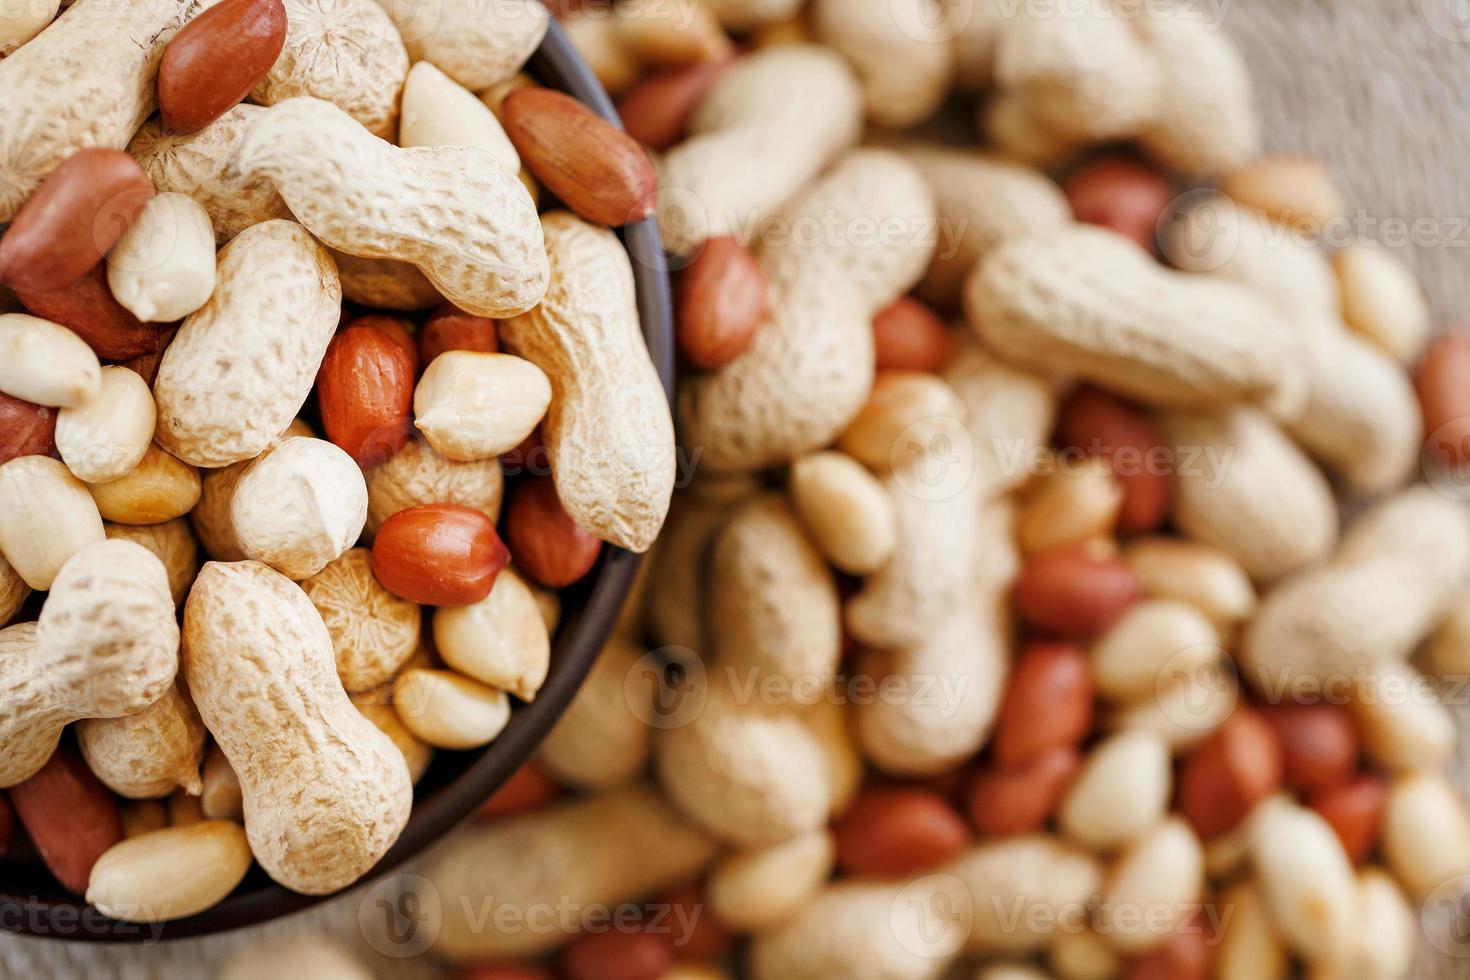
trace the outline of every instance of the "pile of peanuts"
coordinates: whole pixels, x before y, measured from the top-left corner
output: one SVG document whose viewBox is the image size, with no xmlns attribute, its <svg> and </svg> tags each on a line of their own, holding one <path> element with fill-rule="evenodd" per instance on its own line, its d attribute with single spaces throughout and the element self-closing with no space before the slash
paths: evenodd
<svg viewBox="0 0 1470 980">
<path fill-rule="evenodd" d="M 628 130 L 659 156 L 659 225 L 679 262 L 680 440 L 698 466 L 653 554 L 635 606 L 541 752 L 423 872 L 439 900 L 435 948 L 472 980 L 797 980 L 1402 978 L 1421 942 L 1420 911 L 1458 905 L 1470 871 L 1470 814 L 1446 777 L 1457 734 L 1441 696 L 1470 674 L 1470 516 L 1457 470 L 1470 411 L 1470 341 L 1434 333 L 1415 278 L 1386 247 L 1340 239 L 1348 206 L 1324 169 L 1308 159 L 1264 155 L 1248 76 L 1225 35 L 1189 16 L 1118 2 L 1058 6 L 931 0 L 715 0 L 684 4 L 567 4 L 561 20 L 617 99 Z"/>
<path fill-rule="evenodd" d="M 400 24 L 372 0 L 78 0 L 59 15 L 53 0 L 0 11 L 0 264 L 0 850 L 42 860 L 60 884 L 112 918 L 153 923 L 193 915 L 225 899 L 254 864 L 287 889 L 325 895 L 357 882 L 400 837 L 433 752 L 486 746 L 547 680 L 561 590 L 591 574 L 605 543 L 642 553 L 656 539 L 670 503 L 675 470 L 673 417 L 639 325 L 631 260 L 612 228 L 651 214 L 656 176 L 646 151 L 579 103 L 520 74 L 551 21 L 539 0 L 496 0 L 492 19 Z"/>
</svg>

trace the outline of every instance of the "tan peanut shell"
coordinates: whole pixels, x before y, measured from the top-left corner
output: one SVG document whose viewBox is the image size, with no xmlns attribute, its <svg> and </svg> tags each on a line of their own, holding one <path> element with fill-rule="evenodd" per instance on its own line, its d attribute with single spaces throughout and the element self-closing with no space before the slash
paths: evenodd
<svg viewBox="0 0 1470 980">
<path fill-rule="evenodd" d="M 980 258 L 1006 239 L 1062 227 L 1071 221 L 1071 210 L 1057 185 L 1038 170 L 984 153 L 925 144 L 900 145 L 901 155 L 919 171 L 935 196 L 941 231 L 931 264 L 917 292 L 929 302 L 946 309 L 959 309 L 966 277 Z"/>
<path fill-rule="evenodd" d="M 810 13 L 816 38 L 845 57 L 861 78 L 870 121 L 878 125 L 900 128 L 916 124 L 931 116 L 948 94 L 954 70 L 954 49 L 948 44 L 943 20 L 935 15 L 933 0 L 817 0 Z"/>
<path fill-rule="evenodd" d="M 1327 556 L 1335 541 L 1338 521 L 1335 500 L 1323 475 L 1264 414 L 1243 407 L 1216 415 L 1176 413 L 1159 418 L 1165 444 L 1173 448 L 1176 491 L 1175 522 L 1186 536 L 1214 545 L 1234 558 L 1254 580 L 1269 582 Z"/>
<path fill-rule="evenodd" d="M 158 443 L 193 466 L 219 467 L 257 456 L 285 429 L 304 403 L 340 317 L 341 287 L 331 258 L 300 224 L 271 220 L 243 231 L 218 254 L 218 283 L 209 303 L 186 319 L 164 355 L 153 386 L 159 417 Z"/>
<path fill-rule="evenodd" d="M 546 622 L 527 583 L 514 571 L 506 568 L 497 575 L 490 593 L 478 603 L 440 608 L 434 612 L 433 631 L 437 650 L 447 666 L 481 683 L 509 693 L 526 702 L 533 702 L 549 670 L 550 642 Z"/>
<path fill-rule="evenodd" d="M 236 155 L 251 125 L 265 113 L 264 107 L 241 103 L 196 133 L 176 133 L 166 128 L 157 118 L 144 124 L 126 148 L 148 175 L 158 193 L 185 193 L 204 207 L 210 218 L 218 244 L 224 244 L 249 226 L 275 219 L 290 219 L 291 213 L 268 179 L 247 177 L 238 170 Z"/>
<path fill-rule="evenodd" d="M 181 25 L 205 5 L 197 0 L 76 0 L 54 25 L 0 61 L 0 223 L 9 222 L 45 176 L 76 150 L 97 146 L 123 149 L 155 107 L 155 73 L 164 48 Z"/>
<path fill-rule="evenodd" d="M 390 259 L 360 257 L 333 249 L 328 249 L 338 267 L 344 299 L 368 307 L 398 311 L 415 311 L 433 308 L 443 302 L 443 297 L 425 275 L 414 265 Z"/>
<path fill-rule="evenodd" d="M 678 254 L 691 254 L 708 238 L 734 233 L 784 204 L 861 134 L 863 90 L 839 54 L 816 45 L 795 45 L 759 51 L 743 59 L 723 74 L 689 120 L 688 139 L 667 153 L 661 162 L 658 218 L 665 247 Z M 789 98 L 795 90 L 805 94 L 801 99 Z"/>
<path fill-rule="evenodd" d="M 995 355 L 973 336 L 961 335 L 955 355 L 942 373 L 964 408 L 963 422 L 972 443 L 975 472 L 972 478 L 980 499 L 988 499 L 1021 485 L 1032 476 L 1031 464 L 1050 438 L 1058 408 L 1056 385 L 1043 375 L 1015 367 Z"/>
<path fill-rule="evenodd" d="M 1470 516 L 1463 504 L 1422 485 L 1387 498 L 1359 517 L 1345 534 L 1332 561 L 1289 578 L 1267 594 L 1245 632 L 1242 647 L 1246 676 L 1277 691 L 1338 682 L 1380 664 L 1405 659 L 1429 632 L 1470 577 Z"/>
<path fill-rule="evenodd" d="M 975 917 L 965 947 L 972 953 L 1022 953 L 1043 947 L 1059 932 L 1076 928 L 1088 902 L 1098 894 L 1104 874 L 1096 859 L 1048 835 L 1036 834 L 981 843 L 941 869 L 961 880 L 974 898 Z"/>
<path fill-rule="evenodd" d="M 203 789 L 199 769 L 204 754 L 205 730 L 187 694 L 176 683 L 157 701 L 137 713 L 122 717 L 81 720 L 76 726 L 79 747 L 90 769 L 106 786 L 122 796 L 133 799 L 164 797 L 177 788 L 196 795 Z"/>
<path fill-rule="evenodd" d="M 701 698 L 676 716 L 654 736 L 655 770 L 666 795 L 682 811 L 720 840 L 744 848 L 775 843 L 821 826 L 830 812 L 832 795 L 824 749 L 791 703 L 768 703 L 759 684 L 751 682 L 747 673 L 735 676 L 718 667 L 710 669 L 707 682 L 682 693 L 685 698 Z"/>
<path fill-rule="evenodd" d="M 924 776 L 945 772 L 977 752 L 990 735 L 1001 700 L 1008 666 L 1009 634 L 1006 609 L 998 595 L 967 595 L 962 605 L 943 615 L 937 627 L 920 641 L 875 658 L 889 673 L 874 679 L 880 684 L 897 685 L 898 696 L 875 698 L 855 708 L 857 730 L 865 757 L 885 772 L 897 776 Z"/>
<path fill-rule="evenodd" d="M 1155 116 L 1161 97 L 1161 70 L 1144 38 L 1135 30 L 1133 17 L 1120 16 L 1106 5 L 1079 7 L 1064 16 L 1030 9 L 1013 18 L 1000 35 L 994 69 L 998 86 L 1021 102 L 1030 116 L 1046 129 L 1065 138 L 1089 141 L 1103 141 L 1133 136 Z"/>
<path fill-rule="evenodd" d="M 841 624 L 837 585 L 830 571 L 784 500 L 775 494 L 758 497 L 734 512 L 715 544 L 711 557 L 707 603 L 711 637 L 715 650 L 714 669 L 753 684 L 773 677 L 790 683 L 793 697 L 803 704 L 822 696 L 841 653 Z"/>
<path fill-rule="evenodd" d="M 1072 372 L 1125 395 L 1163 406 L 1214 406 L 1232 401 L 1277 402 L 1293 392 L 1290 331 L 1264 302 L 1239 285 L 1219 278 L 1187 275 L 1162 269 L 1138 245 L 1107 229 L 1078 225 L 1064 230 L 1007 241 L 994 250 L 977 266 L 966 285 L 966 310 L 971 326 L 1001 355 L 1034 367 Z"/>
<path fill-rule="evenodd" d="M 347 551 L 360 537 L 367 515 L 367 490 L 361 470 L 344 450 L 325 440 L 306 437 L 288 437 L 280 440 L 246 469 L 236 484 L 229 515 L 238 543 L 247 557 L 267 564 L 296 581 L 312 577 Z"/>
<path fill-rule="evenodd" d="M 709 558 L 713 545 L 733 511 L 741 505 L 743 497 L 728 501 L 709 501 L 687 491 L 676 496 L 667 521 L 654 550 L 645 563 L 651 567 L 647 597 L 647 620 L 652 639 L 657 646 L 682 648 L 696 654 L 711 652 L 704 609 L 709 573 Z"/>
<path fill-rule="evenodd" d="M 456 837 L 432 858 L 424 874 L 442 896 L 464 897 L 443 902 L 438 948 L 448 956 L 485 960 L 501 957 L 530 956 L 556 948 L 567 939 L 564 929 L 576 929 L 576 922 L 537 925 L 526 918 L 503 928 L 485 929 L 474 911 L 486 899 L 520 908 L 552 907 L 561 900 L 583 908 L 595 905 L 614 906 L 695 877 L 715 854 L 715 844 L 687 823 L 650 786 L 635 785 L 478 826 Z"/>
<path fill-rule="evenodd" d="M 710 912 L 724 925 L 740 932 L 757 932 L 776 927 L 799 913 L 828 881 L 835 863 L 835 842 L 830 832 L 823 828 L 768 847 L 730 853 L 715 863 L 706 877 L 706 893 Z"/>
<path fill-rule="evenodd" d="M 1255 108 L 1255 98 L 1247 68 L 1226 32 L 1185 10 L 1150 7 L 1147 15 L 1136 19 L 1158 69 L 1159 91 L 1153 114 L 1138 136 L 1144 150 L 1168 168 L 1188 174 L 1221 174 L 1231 171 L 1260 153 L 1262 127 Z M 1125 24 L 1135 18 L 1119 17 Z"/>
<path fill-rule="evenodd" d="M 244 174 L 272 179 L 297 218 L 326 245 L 361 257 L 398 260 L 416 265 L 447 300 L 474 315 L 504 317 L 523 312 L 542 300 L 548 276 L 544 244 L 534 205 L 516 175 L 506 173 L 487 151 L 470 147 L 428 147 L 400 149 L 372 135 L 339 108 L 318 98 L 300 97 L 276 104 L 253 126 L 240 151 L 239 166 Z M 362 193 L 380 193 L 379 207 L 363 212 L 358 203 Z"/>
<path fill-rule="evenodd" d="M 410 777 L 401 752 L 348 701 L 337 675 L 330 634 L 306 595 L 290 580 L 258 562 L 212 563 L 204 565 L 185 605 L 184 662 L 189 688 L 204 722 L 240 778 L 251 850 L 264 869 L 278 882 L 303 894 L 325 894 L 353 883 L 389 849 L 406 823 L 413 798 Z M 296 791 L 301 785 L 313 788 L 307 796 Z"/>
<path fill-rule="evenodd" d="M 55 750 L 66 724 L 85 712 L 84 708 L 58 705 L 53 687 L 57 678 L 51 676 L 52 671 L 40 661 L 36 622 L 26 622 L 0 629 L 0 687 L 8 711 L 0 720 L 0 787 L 10 787 L 27 779 L 42 768 Z M 63 681 L 67 685 L 83 686 L 89 681 L 83 669 Z"/>
<path fill-rule="evenodd" d="M 1084 148 L 1085 141 L 1059 134 L 1045 127 L 1033 114 L 1028 103 L 1018 94 L 997 92 L 981 105 L 978 115 L 978 127 L 999 156 L 1027 166 L 1048 169 L 1065 165 Z"/>
<path fill-rule="evenodd" d="M 537 756 L 540 767 L 560 784 L 583 790 L 600 791 L 631 782 L 646 770 L 651 751 L 652 728 L 647 719 L 653 717 L 655 693 L 650 688 L 651 679 L 633 674 L 642 667 L 643 646 L 616 635 L 608 641 L 573 700 L 539 748 Z M 643 699 L 641 710 L 631 701 L 635 696 Z"/>
<path fill-rule="evenodd" d="M 198 544 L 186 519 L 179 518 L 158 524 L 142 525 L 104 524 L 105 535 L 110 539 L 124 539 L 142 546 L 159 558 L 167 573 L 170 593 L 176 606 L 182 603 L 198 571 Z"/>
<path fill-rule="evenodd" d="M 680 391 L 679 416 L 684 445 L 701 451 L 701 465 L 715 471 L 746 471 L 776 464 L 829 445 L 859 411 L 869 394 L 873 381 L 872 315 L 917 282 L 933 251 L 934 204 L 927 187 L 903 160 L 884 150 L 855 150 L 781 211 L 773 227 L 784 230 L 760 243 L 759 261 L 768 278 L 768 313 L 749 349 L 725 367 L 688 380 Z M 893 221 L 895 215 L 903 218 L 903 235 L 870 236 L 872 225 Z"/>
<path fill-rule="evenodd" d="M 239 883 L 251 866 L 251 853 L 244 830 L 236 823 L 225 821 L 202 821 L 191 825 L 172 827 L 128 838 L 104 852 L 93 867 L 86 894 L 87 901 L 105 914 L 127 922 L 157 922 L 190 916 L 220 903 Z"/>
<path fill-rule="evenodd" d="M 390 681 L 415 652 L 419 643 L 421 615 L 419 605 L 391 594 L 378 583 L 371 570 L 369 549 L 351 548 L 301 584 L 331 634 L 339 676 L 348 693 L 367 691 Z"/>
<path fill-rule="evenodd" d="M 541 369 L 552 382 L 552 402 L 541 427 L 560 503 L 579 525 L 605 541 L 638 553 L 650 548 L 667 514 L 675 474 L 674 433 L 667 400 L 641 335 L 629 257 L 612 231 L 591 225 L 563 210 L 544 215 L 545 246 L 551 262 L 550 284 L 536 309 L 501 323 L 501 340 Z"/>
<path fill-rule="evenodd" d="M 958 951 L 958 941 L 964 927 L 962 918 L 947 922 L 925 910 L 963 906 L 963 887 L 939 874 L 927 876 L 912 883 L 850 879 L 827 885 L 772 930 L 756 934 L 747 960 L 753 980 L 822 980 L 833 977 L 859 977 L 888 980 L 935 980 L 942 975 Z"/>
<path fill-rule="evenodd" d="M 538 0 L 498 0 L 493 4 L 480 4 L 470 0 L 439 0 L 431 5 L 395 3 L 384 4 L 396 24 L 413 62 L 427 61 L 468 89 L 479 91 L 508 80 L 517 74 L 540 44 L 549 23 L 548 11 Z"/>
<path fill-rule="evenodd" d="M 129 542 L 98 542 L 78 552 L 57 577 L 38 622 L 19 624 L 0 631 L 0 691 L 7 709 L 0 722 L 0 787 L 9 787 L 28 778 L 43 766 L 54 750 L 65 725 L 82 718 L 120 717 L 143 710 L 166 693 L 178 669 L 178 638 L 162 566 L 146 550 Z"/>
<path fill-rule="evenodd" d="M 118 717 L 139 711 L 166 694 L 178 668 L 179 633 L 165 567 L 150 551 L 129 541 L 103 539 L 80 550 L 65 563 L 53 583 L 38 621 L 39 663 L 55 664 L 47 671 L 54 686 L 76 672 L 86 679 L 82 689 L 73 688 L 72 697 L 80 697 L 90 711 L 77 717 Z"/>
<path fill-rule="evenodd" d="M 1422 439 L 1420 416 L 1412 387 L 1394 357 L 1358 334 L 1348 331 L 1339 320 L 1339 290 L 1323 249 L 1272 224 L 1262 213 L 1236 206 L 1219 194 L 1201 195 L 1179 214 L 1165 250 L 1180 268 L 1220 273 L 1257 290 L 1290 318 L 1304 385 L 1303 403 L 1283 415 L 1288 428 L 1304 447 L 1341 475 L 1359 494 L 1372 495 L 1402 484 L 1416 464 Z"/>
<path fill-rule="evenodd" d="M 41 455 L 20 456 L 0 466 L 0 555 L 28 587 L 40 591 L 47 590 L 66 561 L 83 548 L 104 539 L 102 521 L 96 504 L 84 485 L 72 475 L 61 462 Z"/>
<path fill-rule="evenodd" d="M 402 39 L 385 7 L 370 0 L 283 0 L 288 28 L 282 52 L 271 69 L 250 93 L 253 100 L 268 107 L 295 97 L 310 96 L 332 102 L 374 134 L 386 139 L 396 134 L 399 99 L 410 61 Z"/>
<path fill-rule="evenodd" d="M 199 500 L 189 514 L 189 520 L 206 557 L 218 561 L 239 561 L 245 558 L 232 524 L 230 514 L 235 490 L 240 479 L 253 460 L 247 459 L 224 467 L 202 470 L 201 475 L 201 490 Z"/>
<path fill-rule="evenodd" d="M 945 22 L 955 50 L 956 72 L 955 87 L 964 92 L 975 92 L 990 89 L 994 80 L 994 66 L 999 39 L 1008 19 L 1007 14 L 1010 9 L 997 0 L 944 0 Z"/>
<path fill-rule="evenodd" d="M 504 476 L 498 460 L 492 459 L 464 462 L 454 461 L 440 455 L 423 439 L 411 439 L 398 452 L 367 474 L 368 505 L 367 530 L 373 534 L 391 516 L 410 507 L 436 503 L 457 504 L 478 509 L 493 521 L 498 521 L 503 496 Z"/>
<path fill-rule="evenodd" d="M 895 516 L 896 545 L 887 563 L 865 579 L 860 590 L 847 601 L 843 616 L 848 631 L 862 644 L 881 649 L 921 645 L 934 636 L 950 616 L 972 599 L 975 542 L 979 503 L 976 494 L 979 484 L 972 479 L 931 488 L 923 482 L 928 469 L 940 474 L 948 463 L 925 451 L 917 460 L 888 475 L 883 481 Z"/>
</svg>

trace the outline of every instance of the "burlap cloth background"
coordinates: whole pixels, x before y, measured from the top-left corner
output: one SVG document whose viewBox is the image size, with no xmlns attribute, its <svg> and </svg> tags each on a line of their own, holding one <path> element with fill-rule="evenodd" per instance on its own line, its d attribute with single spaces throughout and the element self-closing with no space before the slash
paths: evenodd
<svg viewBox="0 0 1470 980">
<path fill-rule="evenodd" d="M 1224 23 L 1251 64 L 1270 148 L 1304 151 L 1329 162 L 1347 197 L 1372 222 L 1419 222 L 1413 245 L 1400 251 L 1418 270 L 1440 323 L 1470 319 L 1470 0 L 1192 0 L 1204 8 L 1224 11 Z M 377 955 L 358 927 L 360 892 L 286 921 L 209 940 L 173 943 L 154 948 L 111 948 L 0 938 L 0 980 L 180 980 L 212 977 L 219 960 L 242 943 L 301 929 L 323 929 L 337 935 L 363 955 L 382 980 L 418 980 L 441 975 L 432 964 Z M 1411 977 L 1417 980 L 1470 977 L 1470 961 L 1441 957 L 1425 944 Z M 1462 759 L 1470 759 L 1470 709 L 1462 706 Z"/>
</svg>

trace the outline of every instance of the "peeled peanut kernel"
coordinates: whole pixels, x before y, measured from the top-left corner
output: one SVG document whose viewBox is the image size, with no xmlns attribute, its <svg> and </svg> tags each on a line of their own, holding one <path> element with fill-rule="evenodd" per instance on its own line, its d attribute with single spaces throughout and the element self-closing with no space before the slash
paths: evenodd
<svg viewBox="0 0 1470 980">
<path fill-rule="evenodd" d="M 434 747 L 448 749 L 469 749 L 488 744 L 498 736 L 510 719 L 511 707 L 506 694 L 449 671 L 439 670 L 414 669 L 404 672 L 395 683 L 393 693 L 395 707 L 402 722 L 418 739 Z"/>
<path fill-rule="evenodd" d="M 1020 954 L 1040 950 L 1062 934 L 1083 927 L 1088 905 L 1096 898 L 1103 882 L 1103 868 L 1095 858 L 1047 834 L 1036 834 L 981 843 L 945 867 L 945 874 L 960 880 L 974 899 L 974 923 L 967 936 L 966 950 L 974 954 Z"/>
<path fill-rule="evenodd" d="M 1152 597 L 1179 600 L 1194 606 L 1218 627 L 1227 627 L 1248 617 L 1254 611 L 1257 596 L 1249 578 L 1237 562 L 1225 552 L 1202 543 L 1173 538 L 1142 538 L 1131 543 L 1123 550 L 1123 561 L 1139 579 L 1146 594 Z"/>
<path fill-rule="evenodd" d="M 895 468 L 928 450 L 932 441 L 965 415 L 963 407 L 948 384 L 936 376 L 921 372 L 887 371 L 876 375 L 868 400 L 837 439 L 837 447 L 865 465 L 879 471 Z"/>
<path fill-rule="evenodd" d="M 1252 863 L 1278 933 L 1295 952 L 1311 962 L 1327 961 L 1350 943 L 1357 924 L 1356 891 L 1352 866 L 1332 828 L 1318 814 L 1282 799 L 1265 803 L 1261 812 L 1252 816 Z"/>
<path fill-rule="evenodd" d="M 1431 329 L 1431 320 L 1427 302 L 1412 270 L 1384 246 L 1353 245 L 1333 252 L 1332 258 L 1341 296 L 1343 317 L 1349 326 L 1401 361 L 1406 363 L 1414 360 L 1423 348 Z"/>
<path fill-rule="evenodd" d="M 1137 839 L 1154 827 L 1166 814 L 1173 782 L 1169 749 L 1158 736 L 1142 732 L 1124 732 L 1112 736 L 1089 751 L 1058 812 L 1059 826 L 1069 838 L 1093 850 L 1106 851 Z"/>
<path fill-rule="evenodd" d="M 31 593 L 31 589 L 0 554 L 0 627 L 5 626 L 18 611 Z"/>
<path fill-rule="evenodd" d="M 88 484 L 88 488 L 103 518 L 116 523 L 135 525 L 159 524 L 180 517 L 189 512 L 198 501 L 201 491 L 201 479 L 197 468 L 183 462 L 157 446 L 150 444 L 139 463 L 120 478 L 104 483 Z"/>
<path fill-rule="evenodd" d="M 375 578 L 370 567 L 370 552 L 364 548 L 352 548 L 301 583 L 332 636 L 339 677 L 349 694 L 370 690 L 390 681 L 419 648 L 421 615 L 419 605 L 390 594 Z"/>
<path fill-rule="evenodd" d="M 0 392 L 43 406 L 75 407 L 94 397 L 100 385 L 100 367 L 96 354 L 79 336 L 65 327 L 47 320 L 21 313 L 0 314 Z"/>
<path fill-rule="evenodd" d="M 1127 704 L 1149 697 L 1164 689 L 1173 678 L 1189 673 L 1199 664 L 1216 662 L 1223 656 L 1218 633 L 1204 615 L 1184 603 L 1167 599 L 1146 599 L 1131 606 L 1092 646 L 1091 661 L 1094 682 L 1100 694 L 1116 702 Z"/>
<path fill-rule="evenodd" d="M 508 173 L 516 174 L 521 170 L 520 157 L 495 114 L 477 97 L 428 61 L 419 61 L 412 66 L 405 81 L 402 96 L 398 146 L 406 147 L 449 145 L 477 147 L 489 151 Z"/>
<path fill-rule="evenodd" d="M 1382 847 L 1386 863 L 1414 900 L 1422 900 L 1441 884 L 1462 874 L 1470 873 L 1470 816 L 1460 795 L 1441 774 L 1421 772 L 1402 776 L 1391 785 L 1384 817 Z"/>
<path fill-rule="evenodd" d="M 1357 679 L 1352 706 L 1353 714 L 1368 757 L 1381 768 L 1390 772 L 1434 770 L 1444 767 L 1452 758 L 1457 742 L 1457 731 L 1451 711 L 1441 703 L 1436 684 L 1404 665 L 1389 663 L 1378 666 Z"/>
<path fill-rule="evenodd" d="M 208 214 L 202 205 L 183 193 L 162 193 L 151 199 L 108 256 L 108 284 L 115 300 L 143 322 L 165 323 L 179 320 L 201 308 L 213 293 L 216 280 L 215 234 Z"/>
<path fill-rule="evenodd" d="M 232 525 L 245 556 L 264 562 L 292 579 L 301 580 L 315 575 L 356 543 L 366 520 L 367 492 L 360 468 L 341 448 L 323 440 L 291 436 L 283 440 L 246 469 L 235 489 L 230 512 Z"/>
<path fill-rule="evenodd" d="M 374 974 L 355 956 L 337 940 L 316 932 L 306 931 L 267 940 L 257 940 L 240 948 L 223 963 L 215 980 L 278 980 L 283 977 L 309 977 L 315 980 L 373 980 Z"/>
<path fill-rule="evenodd" d="M 435 450 L 451 460 L 469 461 L 499 456 L 516 447 L 531 434 L 550 406 L 552 391 L 547 375 L 533 363 L 513 355 L 467 351 L 445 351 L 426 368 L 414 392 L 415 424 Z"/>
<path fill-rule="evenodd" d="M 77 478 L 89 483 L 105 483 L 125 476 L 142 461 L 152 441 L 156 419 L 156 408 L 147 382 L 126 367 L 109 366 L 102 368 L 99 392 L 79 406 L 61 409 L 57 417 L 56 446 L 68 468 Z"/>
<path fill-rule="evenodd" d="M 894 510 L 887 493 L 875 477 L 852 457 L 828 450 L 792 462 L 789 480 L 793 506 L 828 561 L 840 570 L 852 575 L 865 575 L 874 572 L 888 560 L 896 544 L 896 531 Z"/>
<path fill-rule="evenodd" d="M 1089 459 L 1079 466 L 1071 466 L 1041 478 L 1028 495 L 1019 515 L 1017 533 L 1022 553 L 1030 554 L 1056 547 L 1077 544 L 1095 537 L 1108 537 L 1113 533 L 1124 498 L 1123 487 L 1114 479 L 1109 463 L 1100 459 Z"/>
<path fill-rule="evenodd" d="M 1225 921 L 1216 960 L 1216 974 L 1220 980 L 1285 980 L 1289 973 L 1288 954 L 1279 938 L 1257 883 L 1247 880 L 1235 884 L 1220 897 L 1218 907 L 1230 910 L 1230 918 Z"/>
<path fill-rule="evenodd" d="M 710 870 L 706 884 L 708 910 L 720 923 L 737 932 L 758 932 L 781 923 L 793 916 L 829 879 L 835 862 L 835 847 L 830 833 L 824 829 L 808 832 L 769 847 L 734 852 L 724 857 Z"/>
<path fill-rule="evenodd" d="M 547 674 L 550 654 L 548 631 L 535 598 L 526 584 L 512 569 L 500 571 L 487 598 L 471 605 L 442 607 L 434 613 L 433 628 L 436 647 L 447 666 L 490 687 L 508 692 L 527 702 L 533 701 Z"/>
<path fill-rule="evenodd" d="M 427 769 L 433 758 L 433 749 L 413 735 L 405 725 L 392 705 L 387 703 L 379 703 L 375 699 L 381 696 L 378 692 L 369 692 L 363 695 L 354 695 L 353 700 L 360 713 L 371 722 L 394 743 L 403 756 L 412 782 L 416 783 Z M 391 688 L 386 696 L 391 698 Z"/>
<path fill-rule="evenodd" d="M 62 566 L 71 556 L 89 544 L 103 540 L 105 536 L 97 506 L 84 484 L 73 476 L 60 461 L 42 456 L 22 456 L 0 466 L 0 554 L 32 590 L 47 590 Z"/>
<path fill-rule="evenodd" d="M 205 819 L 243 821 L 243 799 L 239 781 L 228 760 L 217 745 L 211 747 L 206 757 L 203 769 L 200 799 L 201 811 Z"/>
<path fill-rule="evenodd" d="M 1113 867 L 1110 879 L 1102 894 L 1100 909 L 1101 921 L 1105 927 L 1099 929 L 1117 951 L 1129 955 L 1146 952 L 1163 944 L 1199 901 L 1204 884 L 1203 850 L 1196 836 L 1181 819 L 1172 816 L 1134 843 Z"/>
<path fill-rule="evenodd" d="M 107 850 L 93 867 L 85 899 L 109 917 L 134 922 L 158 922 L 193 915 L 217 904 L 240 883 L 253 860 L 244 830 L 236 822 L 206 821 L 183 827 L 173 827 L 129 838 Z"/>
</svg>

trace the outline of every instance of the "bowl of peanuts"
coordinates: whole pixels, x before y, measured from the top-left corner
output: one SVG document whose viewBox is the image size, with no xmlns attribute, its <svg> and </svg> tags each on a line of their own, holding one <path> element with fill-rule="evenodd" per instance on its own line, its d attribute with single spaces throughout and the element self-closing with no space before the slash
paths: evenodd
<svg viewBox="0 0 1470 980">
<path fill-rule="evenodd" d="M 621 131 L 611 102 L 538 0 L 496 4 L 496 23 L 398 22 L 377 4 L 340 4 L 318 18 L 298 2 L 225 0 L 202 12 L 189 0 L 78 1 L 5 52 L 0 253 L 0 676 L 0 929 L 55 938 L 128 944 L 219 932 L 289 914 L 404 862 L 463 820 L 528 759 L 563 712 L 617 623 L 641 560 L 661 527 L 674 482 L 671 306 L 646 153 Z M 27 25 L 0 17 L 0 40 Z"/>
</svg>

